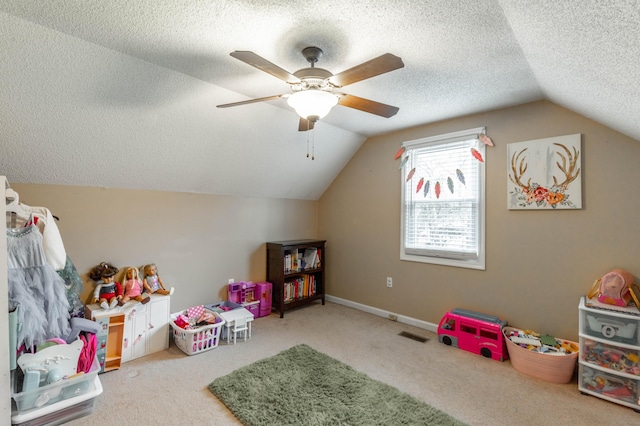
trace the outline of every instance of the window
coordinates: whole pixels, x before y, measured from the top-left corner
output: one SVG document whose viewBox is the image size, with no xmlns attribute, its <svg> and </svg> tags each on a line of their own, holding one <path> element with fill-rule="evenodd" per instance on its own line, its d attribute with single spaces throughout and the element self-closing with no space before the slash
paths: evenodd
<svg viewBox="0 0 640 426">
<path fill-rule="evenodd" d="M 482 329 L 480 329 L 480 336 L 486 338 L 493 340 L 498 340 L 498 334 L 490 330 Z"/>
<path fill-rule="evenodd" d="M 486 130 L 482 127 L 473 129 L 405 142 L 403 158 L 404 164 L 402 172 L 401 259 L 405 260 L 485 270 L 484 239 L 485 220 L 484 185 L 485 178 L 484 162 L 484 145 L 478 138 Z M 475 150 L 483 162 L 471 153 Z"/>
<path fill-rule="evenodd" d="M 465 324 L 461 324 L 460 329 L 460 331 L 475 335 L 476 333 L 476 328 L 470 325 Z"/>
</svg>

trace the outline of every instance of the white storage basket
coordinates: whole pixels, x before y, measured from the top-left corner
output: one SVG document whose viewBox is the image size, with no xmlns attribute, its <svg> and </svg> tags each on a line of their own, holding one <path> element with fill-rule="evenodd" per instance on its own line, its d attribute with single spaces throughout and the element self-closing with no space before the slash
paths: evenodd
<svg viewBox="0 0 640 426">
<path fill-rule="evenodd" d="M 204 352 L 216 348 L 221 337 L 221 329 L 225 322 L 217 313 L 212 312 L 210 313 L 221 321 L 207 326 L 202 326 L 192 329 L 184 329 L 175 324 L 175 319 L 180 315 L 184 315 L 185 312 L 171 314 L 171 320 L 172 334 L 175 345 L 188 355 L 192 355 Z"/>
</svg>

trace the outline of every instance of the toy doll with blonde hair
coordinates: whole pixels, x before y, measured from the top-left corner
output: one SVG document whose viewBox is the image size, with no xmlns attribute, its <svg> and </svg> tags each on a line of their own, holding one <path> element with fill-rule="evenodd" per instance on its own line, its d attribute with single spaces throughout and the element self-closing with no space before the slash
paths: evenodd
<svg viewBox="0 0 640 426">
<path fill-rule="evenodd" d="M 145 265 L 143 269 L 145 275 L 143 281 L 144 289 L 150 294 L 155 294 L 166 295 L 173 294 L 173 287 L 169 290 L 166 289 L 161 279 L 157 273 L 157 267 L 154 263 Z"/>
<path fill-rule="evenodd" d="M 139 272 L 137 268 L 133 267 L 128 267 L 125 272 L 123 284 L 124 294 L 122 301 L 124 304 L 130 300 L 135 300 L 143 304 L 149 303 L 150 297 L 146 293 L 142 294 L 143 286 L 142 282 L 139 278 Z"/>
</svg>

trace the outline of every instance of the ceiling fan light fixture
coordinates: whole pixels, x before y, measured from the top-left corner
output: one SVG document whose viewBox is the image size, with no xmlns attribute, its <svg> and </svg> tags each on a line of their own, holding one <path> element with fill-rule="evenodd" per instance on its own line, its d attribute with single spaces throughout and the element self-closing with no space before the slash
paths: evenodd
<svg viewBox="0 0 640 426">
<path fill-rule="evenodd" d="M 338 102 L 338 98 L 336 95 L 326 91 L 313 89 L 306 90 L 297 92 L 288 97 L 287 104 L 293 108 L 300 117 L 314 122 L 319 119 L 325 117 Z"/>
</svg>

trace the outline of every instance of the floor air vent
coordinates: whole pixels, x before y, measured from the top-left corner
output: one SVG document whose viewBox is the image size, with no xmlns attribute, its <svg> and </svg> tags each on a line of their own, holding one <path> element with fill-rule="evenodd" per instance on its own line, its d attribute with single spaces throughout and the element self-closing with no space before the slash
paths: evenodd
<svg viewBox="0 0 640 426">
<path fill-rule="evenodd" d="M 399 333 L 400 336 L 408 338 L 423 343 L 428 342 L 429 339 L 419 336 L 415 334 L 404 331 L 403 331 Z"/>
</svg>

